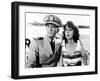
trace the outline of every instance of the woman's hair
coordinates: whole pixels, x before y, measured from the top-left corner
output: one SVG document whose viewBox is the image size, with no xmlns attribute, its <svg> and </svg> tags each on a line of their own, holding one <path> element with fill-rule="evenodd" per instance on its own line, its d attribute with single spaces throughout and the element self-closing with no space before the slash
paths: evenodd
<svg viewBox="0 0 100 81">
<path fill-rule="evenodd" d="M 68 21 L 63 27 L 64 28 L 63 35 L 63 41 L 64 39 L 66 44 L 68 41 L 65 35 L 66 27 L 67 26 L 69 27 L 67 28 L 72 28 L 73 32 L 74 31 L 73 35 L 73 39 L 76 44 L 78 39 L 79 41 L 79 32 L 78 28 L 74 25 L 72 21 Z"/>
</svg>

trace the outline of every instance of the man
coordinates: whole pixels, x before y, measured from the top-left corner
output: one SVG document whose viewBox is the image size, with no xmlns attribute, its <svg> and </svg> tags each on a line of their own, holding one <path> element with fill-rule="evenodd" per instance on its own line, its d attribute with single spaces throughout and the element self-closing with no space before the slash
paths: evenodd
<svg viewBox="0 0 100 81">
<path fill-rule="evenodd" d="M 55 37 L 57 32 L 60 30 L 58 28 L 62 26 L 61 20 L 56 16 L 52 15 L 47 15 L 44 20 L 45 21 L 46 31 L 46 36 L 42 37 L 36 38 L 31 42 L 29 46 L 30 50 L 30 51 L 26 57 L 26 67 L 28 68 L 43 67 L 56 67 L 60 57 L 61 53 L 61 47 L 60 43 L 57 43 L 56 41 L 57 37 Z"/>
</svg>

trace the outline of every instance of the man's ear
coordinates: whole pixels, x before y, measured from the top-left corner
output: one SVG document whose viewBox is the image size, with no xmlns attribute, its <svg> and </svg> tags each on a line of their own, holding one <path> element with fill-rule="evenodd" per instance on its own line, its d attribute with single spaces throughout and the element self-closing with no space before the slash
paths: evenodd
<svg viewBox="0 0 100 81">
<path fill-rule="evenodd" d="M 59 31 L 59 29 L 57 29 L 57 34 Z"/>
</svg>

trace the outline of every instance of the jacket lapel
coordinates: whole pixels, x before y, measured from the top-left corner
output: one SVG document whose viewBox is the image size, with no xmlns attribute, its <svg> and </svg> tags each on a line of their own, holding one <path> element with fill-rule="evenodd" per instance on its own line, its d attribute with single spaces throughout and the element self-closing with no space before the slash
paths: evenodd
<svg viewBox="0 0 100 81">
<path fill-rule="evenodd" d="M 60 44 L 55 41 L 55 49 L 54 54 L 59 50 Z"/>
<path fill-rule="evenodd" d="M 47 37 L 44 37 L 44 47 L 46 50 L 46 52 L 47 50 L 49 54 L 52 55 L 53 54 L 50 44 L 50 42 Z"/>
</svg>

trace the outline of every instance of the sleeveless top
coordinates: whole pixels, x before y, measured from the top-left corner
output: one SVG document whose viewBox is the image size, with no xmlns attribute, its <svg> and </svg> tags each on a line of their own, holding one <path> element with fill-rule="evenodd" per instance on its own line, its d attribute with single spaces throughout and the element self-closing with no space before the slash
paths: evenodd
<svg viewBox="0 0 100 81">
<path fill-rule="evenodd" d="M 65 45 L 65 41 L 63 41 L 62 44 L 62 63 L 64 67 L 69 66 L 81 66 L 82 64 L 82 57 L 81 50 L 81 46 L 78 40 L 75 50 L 72 52 L 72 54 L 67 51 Z"/>
</svg>

